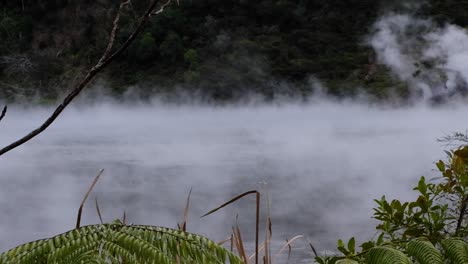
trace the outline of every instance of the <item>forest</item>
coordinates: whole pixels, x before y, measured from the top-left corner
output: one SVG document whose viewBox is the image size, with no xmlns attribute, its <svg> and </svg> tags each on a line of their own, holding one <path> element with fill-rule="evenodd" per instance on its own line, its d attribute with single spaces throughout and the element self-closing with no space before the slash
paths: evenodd
<svg viewBox="0 0 468 264">
<path fill-rule="evenodd" d="M 451 23 L 466 28 L 468 3 L 454 0 L 404 1 L 370 0 L 265 0 L 259 1 L 229 0 L 181 0 L 178 6 L 172 6 L 160 16 L 154 18 L 135 42 L 104 74 L 97 82 L 104 83 L 111 95 L 119 97 L 127 92 L 131 86 L 142 98 L 152 95 L 172 97 L 177 94 L 184 93 L 219 102 L 236 100 L 249 95 L 259 95 L 268 100 L 278 97 L 305 98 L 314 92 L 311 85 L 311 80 L 319 79 L 327 88 L 325 93 L 338 97 L 352 97 L 363 91 L 375 100 L 385 100 L 391 89 L 402 98 L 408 97 L 408 87 L 397 79 L 384 65 L 379 65 L 372 49 L 366 43 L 366 37 L 374 30 L 373 25 L 378 17 L 385 12 L 405 10 L 419 17 L 429 17 L 440 24 Z M 33 0 L 13 1 L 1 0 L 0 8 L 0 97 L 8 101 L 50 103 L 64 95 L 89 66 L 93 64 L 104 50 L 118 5 L 110 0 L 90 1 L 41 1 Z M 148 1 L 134 0 L 123 12 L 118 41 L 123 41 L 136 25 L 137 15 L 148 5 Z"/>
</svg>

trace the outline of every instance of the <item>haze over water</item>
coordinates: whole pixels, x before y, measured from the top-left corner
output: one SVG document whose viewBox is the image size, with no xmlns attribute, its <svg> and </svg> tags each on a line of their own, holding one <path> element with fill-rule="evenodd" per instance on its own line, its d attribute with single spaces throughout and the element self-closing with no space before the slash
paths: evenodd
<svg viewBox="0 0 468 264">
<path fill-rule="evenodd" d="M 84 209 L 83 224 L 100 223 L 93 203 L 96 196 L 106 222 L 121 218 L 125 209 L 128 222 L 173 227 L 180 221 L 189 189 L 193 188 L 188 226 L 189 231 L 203 234 L 215 240 L 221 240 L 228 236 L 237 216 L 246 240 L 253 240 L 254 201 L 252 197 L 203 219 L 198 217 L 238 194 L 255 188 L 269 196 L 274 240 L 279 241 L 298 234 L 306 235 L 319 250 L 333 248 L 338 238 L 347 239 L 355 235 L 360 241 L 372 238 L 375 224 L 371 219 L 373 200 L 383 195 L 404 200 L 414 198 L 412 188 L 422 174 L 431 178 L 438 175 L 434 170 L 434 161 L 445 158 L 444 147 L 436 139 L 455 131 L 465 132 L 468 106 L 454 104 L 433 109 L 425 105 L 394 109 L 375 108 L 355 103 L 335 103 L 325 100 L 317 100 L 306 104 L 252 105 L 217 107 L 194 105 L 131 105 L 106 103 L 71 107 L 42 135 L 0 158 L 0 250 L 4 251 L 25 242 L 52 236 L 75 227 L 77 209 L 91 181 L 102 167 L 105 171 Z M 0 124 L 0 144 L 5 145 L 37 127 L 53 109 L 11 107 L 6 117 Z M 268 210 L 264 200 L 263 213 Z M 298 246 L 305 246 L 306 242 L 298 242 Z"/>
</svg>

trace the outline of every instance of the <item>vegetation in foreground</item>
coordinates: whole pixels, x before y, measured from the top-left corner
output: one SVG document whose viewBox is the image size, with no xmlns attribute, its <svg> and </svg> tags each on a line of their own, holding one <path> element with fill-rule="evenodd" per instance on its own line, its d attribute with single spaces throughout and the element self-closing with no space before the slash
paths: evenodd
<svg viewBox="0 0 468 264">
<path fill-rule="evenodd" d="M 436 264 L 441 263 L 468 264 L 468 146 L 463 146 L 451 152 L 446 152 L 449 159 L 445 162 L 441 160 L 436 163 L 437 168 L 441 176 L 428 182 L 425 177 L 421 177 L 414 190 L 418 192 L 418 198 L 414 201 L 404 202 L 397 200 L 388 201 L 384 196 L 376 200 L 377 206 L 374 210 L 374 218 L 381 222 L 376 228 L 380 233 L 377 239 L 365 242 L 360 246 L 361 250 L 357 250 L 354 237 L 346 243 L 339 239 L 337 250 L 343 254 L 342 256 L 316 257 L 316 262 L 321 264 L 368 263 L 405 263 Z M 466 144 L 468 140 L 467 135 L 457 133 L 444 139 L 444 141 L 461 141 Z"/>
</svg>

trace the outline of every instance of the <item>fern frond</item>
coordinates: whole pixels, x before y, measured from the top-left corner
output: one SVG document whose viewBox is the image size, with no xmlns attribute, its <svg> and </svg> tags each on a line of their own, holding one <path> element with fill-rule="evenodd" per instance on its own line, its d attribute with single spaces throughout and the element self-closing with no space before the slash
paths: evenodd
<svg viewBox="0 0 468 264">
<path fill-rule="evenodd" d="M 442 246 L 445 252 L 445 255 L 455 264 L 464 264 L 468 263 L 468 258 L 467 243 L 461 239 L 451 238 L 453 239 L 446 239 L 441 242 Z"/>
<path fill-rule="evenodd" d="M 396 249 L 390 247 L 382 246 L 380 247 L 375 247 L 369 250 L 369 251 L 366 255 L 366 263 L 371 264 L 410 264 L 412 263 L 410 259 L 402 252 Z"/>
<path fill-rule="evenodd" d="M 117 221 L 110 224 L 106 224 L 86 226 L 61 234 L 52 238 L 35 241 L 14 248 L 0 255 L 0 264 L 81 264 L 85 263 L 108 264 L 144 264 L 148 263 L 169 264 L 199 263 L 203 264 L 220 263 L 242 264 L 241 259 L 230 251 L 205 237 L 178 230 L 154 226 L 137 225 L 133 226 L 127 226 Z"/>
<path fill-rule="evenodd" d="M 444 262 L 443 257 L 439 250 L 435 248 L 435 247 L 431 242 L 426 239 L 415 239 L 407 243 L 407 251 L 409 255 L 413 257 L 421 264 L 443 264 Z"/>
</svg>

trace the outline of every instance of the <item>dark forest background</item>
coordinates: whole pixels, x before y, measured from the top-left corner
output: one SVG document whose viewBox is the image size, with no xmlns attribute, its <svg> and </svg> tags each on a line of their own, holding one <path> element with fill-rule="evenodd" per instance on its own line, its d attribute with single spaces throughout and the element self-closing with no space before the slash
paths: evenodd
<svg viewBox="0 0 468 264">
<path fill-rule="evenodd" d="M 389 94 L 390 88 L 403 98 L 408 95 L 408 87 L 399 81 L 382 65 L 378 65 L 373 50 L 364 44 L 367 36 L 372 33 L 372 26 L 378 17 L 389 10 L 398 11 L 406 7 L 394 1 L 379 0 L 181 0 L 179 6 L 173 5 L 162 14 L 152 19 L 151 23 L 124 55 L 106 69 L 101 78 L 114 96 L 123 95 L 129 86 L 134 86 L 141 96 L 157 94 L 169 95 L 181 92 L 192 93 L 216 101 L 231 101 L 250 94 L 262 95 L 267 100 L 280 96 L 305 97 L 312 93 L 311 76 L 321 81 L 327 88 L 326 93 L 339 97 L 353 96 L 363 91 L 377 100 L 385 99 Z M 35 0 L 13 1 L 0 0 L 0 98 L 7 101 L 40 98 L 40 102 L 47 103 L 66 93 L 72 84 L 99 58 L 105 47 L 118 3 L 108 0 L 69 0 L 43 1 Z M 468 2 L 452 0 L 429 0 L 418 8 L 415 15 L 430 18 L 441 24 L 449 22 L 466 28 L 468 21 Z M 150 1 L 133 0 L 132 5 L 125 9 L 122 15 L 119 41 L 123 41 L 135 26 L 138 17 Z"/>
</svg>

